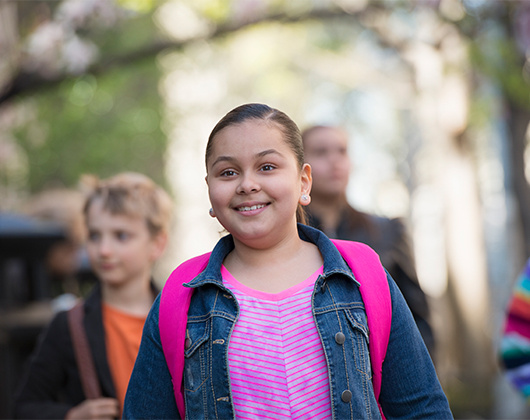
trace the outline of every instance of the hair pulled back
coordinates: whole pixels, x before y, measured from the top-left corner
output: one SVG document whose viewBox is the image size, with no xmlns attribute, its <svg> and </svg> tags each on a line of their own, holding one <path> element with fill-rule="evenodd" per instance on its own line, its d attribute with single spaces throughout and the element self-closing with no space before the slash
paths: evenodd
<svg viewBox="0 0 530 420">
<path fill-rule="evenodd" d="M 206 148 L 205 159 L 206 169 L 212 152 L 213 144 L 214 139 L 219 132 L 228 127 L 235 125 L 241 124 L 246 121 L 253 120 L 261 121 L 280 130 L 286 143 L 293 152 L 297 161 L 300 171 L 304 164 L 304 156 L 302 139 L 300 131 L 295 122 L 287 115 L 281 111 L 264 104 L 256 103 L 249 103 L 238 106 L 227 113 L 215 126 L 209 136 Z M 306 224 L 306 216 L 303 208 L 299 203 L 297 211 L 297 221 Z"/>
</svg>

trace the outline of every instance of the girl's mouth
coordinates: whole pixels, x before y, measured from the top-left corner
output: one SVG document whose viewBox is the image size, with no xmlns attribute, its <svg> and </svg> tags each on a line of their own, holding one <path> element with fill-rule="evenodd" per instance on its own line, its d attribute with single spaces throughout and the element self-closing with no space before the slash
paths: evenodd
<svg viewBox="0 0 530 420">
<path fill-rule="evenodd" d="M 236 208 L 237 211 L 242 212 L 256 210 L 265 207 L 265 204 L 260 204 L 258 205 L 248 206 L 244 206 Z"/>
<path fill-rule="evenodd" d="M 248 212 L 252 212 L 263 208 L 268 205 L 266 204 L 256 204 L 252 206 L 246 206 L 236 207 L 236 210 L 241 213 Z"/>
</svg>

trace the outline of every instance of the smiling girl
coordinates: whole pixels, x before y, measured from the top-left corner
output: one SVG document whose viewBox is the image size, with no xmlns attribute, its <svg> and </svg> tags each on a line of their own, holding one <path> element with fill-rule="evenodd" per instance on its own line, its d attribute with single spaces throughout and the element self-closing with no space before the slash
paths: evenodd
<svg viewBox="0 0 530 420">
<path fill-rule="evenodd" d="M 229 232 L 214 248 L 205 269 L 186 284 L 193 289 L 187 320 L 183 382 L 186 418 L 270 418 L 274 419 L 309 418 L 382 418 L 371 382 L 368 325 L 358 282 L 336 247 L 322 232 L 304 225 L 302 206 L 309 204 L 312 179 L 310 166 L 304 162 L 301 136 L 297 126 L 285 113 L 261 104 L 246 104 L 231 110 L 214 128 L 209 138 L 206 151 L 206 177 L 211 205 L 210 213 Z M 390 276 L 387 276 L 392 302 L 392 324 L 379 401 L 385 416 L 407 418 L 452 418 L 446 398 L 440 386 L 432 363 L 406 304 Z M 126 395 L 124 418 L 180 418 L 170 372 L 164 354 L 159 327 L 160 295 L 147 319 L 139 353 Z"/>
</svg>

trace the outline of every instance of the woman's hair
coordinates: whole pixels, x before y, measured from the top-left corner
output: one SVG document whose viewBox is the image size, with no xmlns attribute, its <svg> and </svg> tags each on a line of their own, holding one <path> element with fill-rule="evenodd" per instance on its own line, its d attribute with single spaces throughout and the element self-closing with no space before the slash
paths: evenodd
<svg viewBox="0 0 530 420">
<path fill-rule="evenodd" d="M 86 194 L 84 209 L 85 221 L 88 214 L 90 207 L 96 200 L 101 201 L 103 208 L 113 214 L 122 214 L 130 216 L 138 216 L 145 219 L 150 233 L 153 237 L 162 232 L 168 234 L 172 210 L 172 202 L 168 194 L 148 177 L 142 174 L 134 172 L 123 172 L 107 179 L 100 179 L 92 175 L 84 175 L 81 180 L 81 184 Z"/>
<path fill-rule="evenodd" d="M 300 131 L 297 125 L 291 118 L 281 111 L 264 104 L 254 103 L 249 103 L 238 106 L 226 114 L 215 126 L 209 136 L 206 149 L 205 158 L 206 168 L 212 152 L 213 140 L 218 133 L 225 128 L 242 123 L 249 120 L 259 120 L 271 126 L 278 128 L 283 135 L 284 139 L 293 152 L 301 170 L 304 164 L 304 156 L 302 139 Z M 299 204 L 297 210 L 297 218 L 298 222 L 306 224 L 306 215 L 303 207 Z"/>
</svg>

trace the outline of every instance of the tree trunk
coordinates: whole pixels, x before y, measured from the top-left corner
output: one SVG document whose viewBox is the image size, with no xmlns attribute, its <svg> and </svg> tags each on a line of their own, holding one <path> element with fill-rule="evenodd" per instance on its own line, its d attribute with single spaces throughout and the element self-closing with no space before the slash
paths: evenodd
<svg viewBox="0 0 530 420">
<path fill-rule="evenodd" d="M 524 234 L 523 236 L 525 257 L 530 257 L 530 188 L 525 173 L 525 153 L 527 141 L 526 135 L 530 118 L 530 111 L 522 108 L 509 99 L 507 100 L 508 116 L 509 120 L 508 125 L 511 134 L 510 151 L 509 157 L 510 161 L 512 183 L 517 203 L 521 225 Z"/>
</svg>

